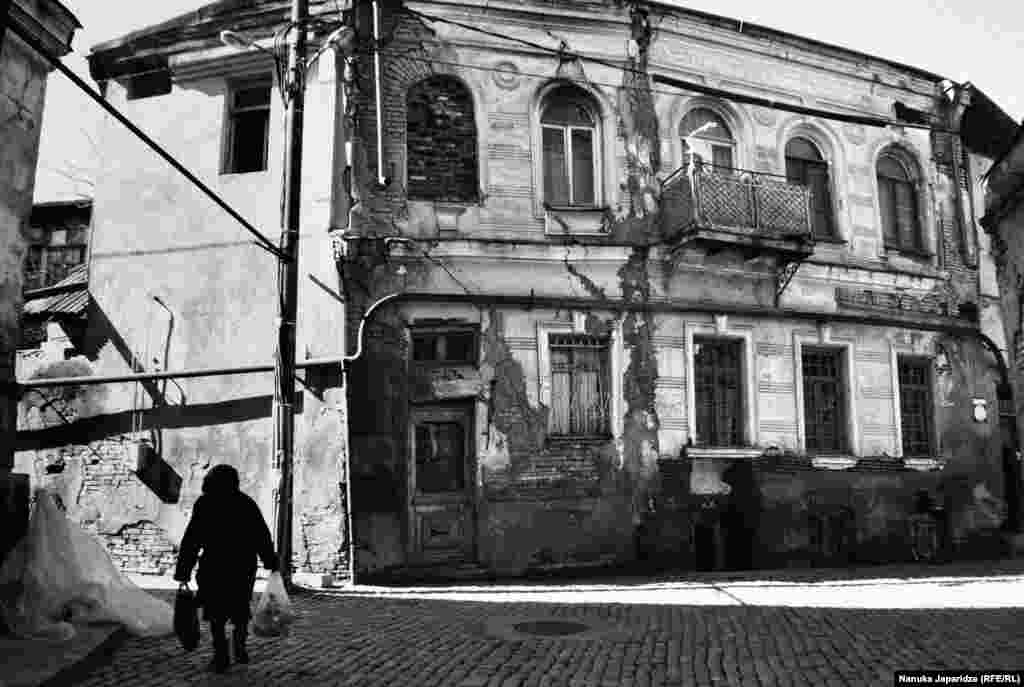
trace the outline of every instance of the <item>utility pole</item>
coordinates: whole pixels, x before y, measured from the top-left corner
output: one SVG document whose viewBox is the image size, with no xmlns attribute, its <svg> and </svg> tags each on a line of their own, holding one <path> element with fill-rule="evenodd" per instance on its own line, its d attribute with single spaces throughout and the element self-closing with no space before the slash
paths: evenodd
<svg viewBox="0 0 1024 687">
<path fill-rule="evenodd" d="M 301 183 L 308 12 L 308 0 L 292 0 L 290 31 L 295 33 L 290 42 L 287 75 L 286 131 L 280 248 L 282 256 L 278 263 L 278 334 L 275 359 L 275 386 L 273 402 L 274 426 L 273 451 L 274 461 L 280 477 L 276 507 L 276 536 L 282 576 L 290 587 L 292 574 L 293 464 L 294 455 L 297 292 L 301 211 Z"/>
</svg>

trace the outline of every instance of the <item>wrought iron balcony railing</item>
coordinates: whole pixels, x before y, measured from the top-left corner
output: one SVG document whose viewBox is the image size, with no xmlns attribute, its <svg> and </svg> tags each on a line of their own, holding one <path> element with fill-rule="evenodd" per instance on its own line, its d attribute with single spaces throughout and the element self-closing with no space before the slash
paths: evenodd
<svg viewBox="0 0 1024 687">
<path fill-rule="evenodd" d="M 665 181 L 664 189 L 670 196 L 676 196 L 675 209 L 688 215 L 672 219 L 684 231 L 707 229 L 780 240 L 813 242 L 813 237 L 810 190 L 804 186 L 787 182 L 783 176 L 709 165 L 698 160 L 695 163 L 674 173 Z"/>
</svg>

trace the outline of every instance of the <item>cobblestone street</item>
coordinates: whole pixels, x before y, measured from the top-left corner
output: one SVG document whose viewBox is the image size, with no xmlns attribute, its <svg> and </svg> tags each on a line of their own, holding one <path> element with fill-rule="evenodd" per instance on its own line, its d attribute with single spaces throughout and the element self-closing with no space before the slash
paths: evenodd
<svg viewBox="0 0 1024 687">
<path fill-rule="evenodd" d="M 301 618 L 287 639 L 251 639 L 252 663 L 216 677 L 203 671 L 212 651 L 206 631 L 199 651 L 185 655 L 174 637 L 158 640 L 129 639 L 117 650 L 109 664 L 96 667 L 78 685 L 299 685 L 513 687 L 564 685 L 570 687 L 708 685 L 891 685 L 896 669 L 1018 669 L 1024 666 L 1024 575 L 996 577 L 831 582 L 822 584 L 752 581 L 533 585 L 396 589 L 376 587 L 337 592 L 302 591 L 295 598 Z M 903 598 L 911 608 L 883 609 L 887 598 Z M 826 597 L 847 608 L 813 607 Z M 158 594 L 170 600 L 173 592 L 161 589 Z"/>
</svg>

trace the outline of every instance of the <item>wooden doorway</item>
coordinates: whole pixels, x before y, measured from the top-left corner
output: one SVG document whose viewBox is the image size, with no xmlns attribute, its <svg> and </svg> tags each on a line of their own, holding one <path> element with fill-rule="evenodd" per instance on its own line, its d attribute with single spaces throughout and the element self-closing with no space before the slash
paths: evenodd
<svg viewBox="0 0 1024 687">
<path fill-rule="evenodd" d="M 455 564 L 475 561 L 475 447 L 473 439 L 473 407 L 471 403 L 422 406 L 413 408 L 410 415 L 408 482 L 409 552 L 410 561 L 415 564 Z"/>
</svg>

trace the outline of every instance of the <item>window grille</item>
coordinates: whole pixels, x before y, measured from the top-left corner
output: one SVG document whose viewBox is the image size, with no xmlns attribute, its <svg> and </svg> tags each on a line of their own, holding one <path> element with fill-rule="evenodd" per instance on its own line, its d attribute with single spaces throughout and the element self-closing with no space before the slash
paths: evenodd
<svg viewBox="0 0 1024 687">
<path fill-rule="evenodd" d="M 699 443 L 709 446 L 725 447 L 741 445 L 743 438 L 743 404 L 742 365 L 741 361 L 742 343 L 735 340 L 694 337 L 694 370 L 696 421 L 696 434 Z"/>
<path fill-rule="evenodd" d="M 226 158 L 225 173 L 245 173 L 267 170 L 271 83 L 267 81 L 234 86 L 229 92 L 230 106 L 228 118 Z"/>
<path fill-rule="evenodd" d="M 549 340 L 551 364 L 551 387 L 550 432 L 551 436 L 610 436 L 610 387 L 609 340 L 605 337 L 576 334 L 551 334 Z"/>
<path fill-rule="evenodd" d="M 900 356 L 898 362 L 898 369 L 903 453 L 905 457 L 925 457 L 933 455 L 932 436 L 932 417 L 933 409 L 929 361 L 925 359 Z"/>
<path fill-rule="evenodd" d="M 835 349 L 805 347 L 802 353 L 802 362 L 805 444 L 808 452 L 842 452 L 847 450 L 847 433 L 842 369 L 843 355 L 841 350 Z"/>
</svg>

